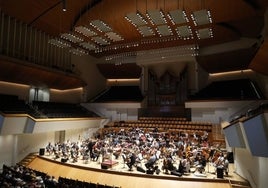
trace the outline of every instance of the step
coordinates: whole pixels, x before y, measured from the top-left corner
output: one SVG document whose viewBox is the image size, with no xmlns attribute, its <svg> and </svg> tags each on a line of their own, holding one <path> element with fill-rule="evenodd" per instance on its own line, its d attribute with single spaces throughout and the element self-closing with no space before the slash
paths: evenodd
<svg viewBox="0 0 268 188">
<path fill-rule="evenodd" d="M 231 187 L 234 188 L 252 188 L 250 186 L 242 185 L 235 184 L 231 184 Z"/>
</svg>

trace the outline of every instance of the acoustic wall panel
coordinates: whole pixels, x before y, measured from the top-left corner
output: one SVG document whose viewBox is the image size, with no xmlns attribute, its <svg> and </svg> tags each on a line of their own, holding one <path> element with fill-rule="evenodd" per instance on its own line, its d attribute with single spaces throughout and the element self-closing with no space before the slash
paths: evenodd
<svg viewBox="0 0 268 188">
<path fill-rule="evenodd" d="M 228 143 L 230 147 L 234 147 L 245 148 L 246 146 L 245 147 L 245 142 L 243 137 L 241 129 L 240 124 L 239 122 L 236 123 L 231 125 L 224 128 L 223 130 Z"/>
<path fill-rule="evenodd" d="M 265 120 L 263 113 L 254 117 L 243 122 L 243 127 L 245 134 L 249 147 L 250 150 L 253 156 L 266 157 L 268 157 L 268 134 L 267 129 L 268 131 L 267 123 Z"/>
</svg>

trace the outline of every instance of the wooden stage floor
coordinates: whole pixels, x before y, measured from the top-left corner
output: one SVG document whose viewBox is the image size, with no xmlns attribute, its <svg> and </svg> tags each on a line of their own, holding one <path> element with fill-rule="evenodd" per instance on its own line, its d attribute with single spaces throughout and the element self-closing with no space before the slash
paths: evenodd
<svg viewBox="0 0 268 188">
<path fill-rule="evenodd" d="M 243 184 L 247 182 L 234 172 L 234 164 L 229 165 L 229 175 L 222 178 L 217 178 L 217 176 L 214 172 L 215 170 L 213 166 L 207 165 L 204 173 L 205 177 L 196 176 L 194 173 L 190 173 L 181 177 L 176 176 L 168 174 L 166 174 L 162 171 L 158 174 L 151 175 L 140 172 L 133 168 L 133 171 L 129 171 L 127 165 L 124 164 L 122 159 L 120 158 L 117 160 L 113 159 L 113 161 L 118 163 L 107 169 L 101 169 L 101 162 L 89 161 L 86 163 L 79 158 L 77 163 L 72 163 L 68 161 L 63 163 L 60 159 L 56 160 L 51 156 L 43 155 L 45 156 L 39 156 L 32 161 L 27 167 L 55 176 L 57 178 L 61 176 L 67 178 L 83 181 L 103 184 L 125 188 L 139 188 L 143 187 L 150 188 L 150 187 L 157 188 L 169 187 L 170 188 L 174 187 L 179 188 L 188 188 L 196 186 L 199 188 L 230 188 L 230 182 L 237 182 Z M 158 162 L 158 165 L 161 169 L 162 165 L 161 158 Z M 141 166 L 145 169 L 144 163 L 141 163 Z M 175 166 L 179 164 L 177 163 Z"/>
</svg>

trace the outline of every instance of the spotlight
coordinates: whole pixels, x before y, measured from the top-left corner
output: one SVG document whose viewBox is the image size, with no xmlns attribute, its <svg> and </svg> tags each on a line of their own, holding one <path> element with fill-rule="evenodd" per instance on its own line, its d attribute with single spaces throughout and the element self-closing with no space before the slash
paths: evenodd
<svg viewBox="0 0 268 188">
<path fill-rule="evenodd" d="M 63 5 L 62 10 L 64 11 L 68 10 L 66 8 L 66 0 L 62 0 L 62 7 Z"/>
</svg>

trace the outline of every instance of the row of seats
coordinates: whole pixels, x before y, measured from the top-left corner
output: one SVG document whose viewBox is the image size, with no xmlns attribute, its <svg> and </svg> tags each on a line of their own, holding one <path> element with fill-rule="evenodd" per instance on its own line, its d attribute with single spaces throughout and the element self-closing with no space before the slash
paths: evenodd
<svg viewBox="0 0 268 188">
<path fill-rule="evenodd" d="M 59 177 L 58 182 L 59 185 L 62 185 L 58 187 L 65 188 L 65 187 L 67 188 L 71 187 L 76 188 L 119 188 L 119 187 L 107 185 L 105 185 L 97 183 L 87 182 L 76 180 L 71 179 L 67 178 Z"/>
<path fill-rule="evenodd" d="M 32 104 L 33 107 L 42 114 L 48 117 L 49 118 L 61 118 L 80 117 L 99 117 L 96 114 L 82 107 L 81 105 L 77 104 L 65 103 L 51 102 L 37 101 L 33 101 Z"/>
<path fill-rule="evenodd" d="M 187 119 L 183 117 L 139 117 L 139 121 L 140 119 L 141 121 L 143 120 L 147 121 L 145 120 L 152 121 L 187 121 Z"/>
<path fill-rule="evenodd" d="M 137 120 L 139 121 L 126 121 L 114 122 L 114 126 L 122 126 L 132 124 L 150 124 L 159 125 L 163 124 L 168 125 L 202 125 L 200 126 L 205 125 L 212 125 L 212 123 L 208 122 L 201 122 L 185 121 L 143 121 Z"/>
<path fill-rule="evenodd" d="M 265 99 L 265 98 L 262 92 L 259 88 L 258 84 L 253 81 L 249 79 L 238 79 L 236 80 L 231 80 L 217 81 L 213 82 L 204 88 L 202 89 L 197 93 L 191 96 L 190 97 L 191 100 L 204 100 L 208 99 L 210 100 L 214 99 L 221 100 L 254 100 Z"/>
<path fill-rule="evenodd" d="M 36 118 L 71 118 L 92 117 L 99 117 L 98 115 L 93 112 L 88 110 L 80 105 L 81 104 L 62 103 L 54 102 L 34 101 L 31 103 L 27 103 L 26 101 L 22 100 L 17 96 L 13 95 L 0 94 L 0 111 L 6 114 L 28 114 L 33 117 Z"/>
<path fill-rule="evenodd" d="M 10 167 L 6 165 L 3 165 L 3 171 L 0 175 L 0 187 L 38 187 L 59 188 L 119 188 L 119 187 L 107 185 L 103 185 L 98 183 L 87 182 L 83 181 L 70 179 L 69 178 L 59 177 L 57 181 L 54 177 L 47 174 L 46 173 L 31 169 L 17 164 L 16 166 Z"/>
<path fill-rule="evenodd" d="M 106 92 L 99 96 L 93 101 L 91 102 L 101 102 L 120 101 L 133 101 L 138 102 L 142 101 L 144 97 L 143 96 L 139 87 L 140 86 L 111 86 Z"/>
<path fill-rule="evenodd" d="M 107 125 L 104 127 L 119 127 L 124 128 L 128 127 L 139 128 L 152 128 L 152 129 L 156 128 L 165 130 L 174 129 L 197 130 L 211 132 L 212 130 L 212 123 L 208 122 L 201 122 L 181 121 L 176 121 L 178 122 L 170 121 L 156 121 L 152 123 L 151 121 L 146 122 L 138 120 L 136 121 L 126 121 L 114 122 Z"/>
<path fill-rule="evenodd" d="M 20 100 L 18 96 L 14 95 L 0 94 L 0 111 L 4 113 L 13 114 L 26 114 L 30 109 L 28 105 L 26 104 L 24 100 Z"/>
</svg>

